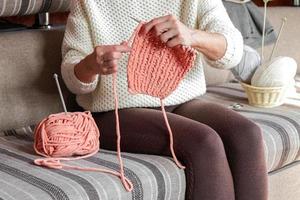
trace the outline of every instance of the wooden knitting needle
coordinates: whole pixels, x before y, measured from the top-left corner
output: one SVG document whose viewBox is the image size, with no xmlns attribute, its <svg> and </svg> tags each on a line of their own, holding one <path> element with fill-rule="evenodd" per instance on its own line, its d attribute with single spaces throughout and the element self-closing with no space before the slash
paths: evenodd
<svg viewBox="0 0 300 200">
<path fill-rule="evenodd" d="M 58 76 L 55 72 L 54 76 L 54 80 L 55 79 L 58 90 L 60 97 L 63 107 L 65 113 L 67 116 L 67 111 L 64 99 L 62 93 L 60 85 L 58 80 Z"/>
<path fill-rule="evenodd" d="M 281 35 L 282 32 L 285 24 L 287 20 L 287 17 L 283 17 L 285 18 L 282 18 L 282 22 L 280 30 L 275 44 L 274 45 L 271 55 L 269 59 L 271 61 L 273 57 L 274 54 L 279 42 Z"/>
</svg>

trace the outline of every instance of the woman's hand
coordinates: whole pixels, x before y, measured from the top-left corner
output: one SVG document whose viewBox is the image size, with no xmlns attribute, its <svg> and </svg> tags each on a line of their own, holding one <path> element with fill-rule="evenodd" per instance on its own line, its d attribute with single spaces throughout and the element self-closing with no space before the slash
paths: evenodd
<svg viewBox="0 0 300 200">
<path fill-rule="evenodd" d="M 224 56 L 227 48 L 227 42 L 224 36 L 220 34 L 216 33 L 211 33 L 200 30 L 194 29 L 189 28 L 181 22 L 173 15 L 169 15 L 154 19 L 144 25 L 143 28 L 144 33 L 148 33 L 150 31 L 154 31 L 156 35 L 160 38 L 162 42 L 167 43 L 167 46 L 172 47 L 179 45 L 191 46 L 199 51 L 204 55 L 211 60 L 217 60 Z"/>
<path fill-rule="evenodd" d="M 117 68 L 118 62 L 122 57 L 122 53 L 130 52 L 131 48 L 126 44 L 128 43 L 123 43 L 120 45 L 103 45 L 95 47 L 93 53 L 92 53 L 86 57 L 79 63 L 75 66 L 74 70 L 77 77 L 77 78 L 83 82 L 92 82 L 97 74 L 104 75 L 109 75 L 114 73 L 117 72 Z"/>
<path fill-rule="evenodd" d="M 117 68 L 118 62 L 122 57 L 122 53 L 125 53 L 130 51 L 131 50 L 129 46 L 125 43 L 121 45 L 104 45 L 95 47 L 94 52 L 88 56 L 87 55 L 86 66 L 91 73 L 95 74 L 108 75 L 117 72 Z"/>
<path fill-rule="evenodd" d="M 148 33 L 148 32 L 153 30 L 158 37 L 160 37 L 161 41 L 165 43 L 170 47 L 174 47 L 178 45 L 193 46 L 194 42 L 193 36 L 194 30 L 189 28 L 177 19 L 176 16 L 172 15 L 167 15 L 169 16 L 165 16 L 154 19 L 144 25 L 143 28 L 144 33 Z"/>
</svg>

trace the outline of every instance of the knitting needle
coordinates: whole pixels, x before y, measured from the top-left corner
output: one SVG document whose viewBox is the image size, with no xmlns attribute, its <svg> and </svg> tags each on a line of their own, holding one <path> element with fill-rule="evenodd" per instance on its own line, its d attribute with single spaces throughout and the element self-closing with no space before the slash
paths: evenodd
<svg viewBox="0 0 300 200">
<path fill-rule="evenodd" d="M 275 44 L 274 45 L 271 55 L 269 59 L 271 61 L 273 57 L 274 54 L 279 42 L 281 35 L 282 32 L 285 24 L 287 20 L 287 17 L 283 17 L 285 18 L 282 18 L 282 22 L 280 30 Z"/>
<path fill-rule="evenodd" d="M 141 25 L 141 23 L 142 21 L 130 16 L 130 18 L 139 24 L 140 27 Z M 134 32 L 131 36 L 128 41 L 130 41 L 128 43 L 133 41 L 135 36 L 136 31 L 134 31 Z"/>
<path fill-rule="evenodd" d="M 142 21 L 135 18 L 130 16 L 131 19 L 138 23 L 139 23 L 141 22 Z"/>
<path fill-rule="evenodd" d="M 54 76 L 54 80 L 55 79 L 58 90 L 60 97 L 63 107 L 65 113 L 67 116 L 67 111 L 64 99 L 62 93 L 60 85 L 58 80 L 58 76 L 55 72 Z"/>
<path fill-rule="evenodd" d="M 265 35 L 266 24 L 267 10 L 267 5 L 270 0 L 263 0 L 264 4 L 264 13 L 263 28 L 263 32 L 262 41 L 261 54 L 261 58 L 263 64 L 264 61 L 264 51 Z"/>
</svg>

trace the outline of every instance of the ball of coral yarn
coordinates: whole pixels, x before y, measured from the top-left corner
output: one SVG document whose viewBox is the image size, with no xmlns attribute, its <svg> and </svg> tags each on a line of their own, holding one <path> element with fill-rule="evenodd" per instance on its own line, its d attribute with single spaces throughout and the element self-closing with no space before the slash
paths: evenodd
<svg viewBox="0 0 300 200">
<path fill-rule="evenodd" d="M 46 157 L 63 157 L 80 156 L 90 154 L 99 150 L 99 137 L 100 135 L 99 130 L 90 112 L 75 112 L 73 113 L 63 113 L 53 114 L 49 116 L 39 123 L 35 130 L 35 134 L 34 147 L 35 151 L 39 154 Z"/>
</svg>

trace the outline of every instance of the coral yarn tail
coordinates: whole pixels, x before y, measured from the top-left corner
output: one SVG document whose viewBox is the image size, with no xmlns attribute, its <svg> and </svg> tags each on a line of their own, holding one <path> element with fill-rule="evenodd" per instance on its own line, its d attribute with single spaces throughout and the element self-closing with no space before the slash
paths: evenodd
<svg viewBox="0 0 300 200">
<path fill-rule="evenodd" d="M 185 169 L 185 165 L 184 167 L 177 158 L 175 153 L 174 151 L 173 142 L 174 144 L 173 139 L 173 134 L 170 126 L 168 120 L 164 106 L 163 100 L 161 98 L 160 100 L 161 106 L 165 122 L 169 132 L 170 138 L 170 150 L 175 163 L 176 163 L 177 166 L 182 169 Z"/>
<path fill-rule="evenodd" d="M 120 128 L 118 110 L 118 98 L 116 82 L 117 82 L 117 73 L 114 73 L 113 76 L 113 88 L 115 104 L 115 112 L 116 124 L 117 142 L 117 154 L 120 165 L 120 177 L 123 184 L 127 191 L 132 191 L 133 187 L 132 183 L 126 179 L 124 173 L 124 169 L 123 162 L 121 156 L 121 146 L 120 148 L 121 139 Z"/>
<path fill-rule="evenodd" d="M 94 152 L 83 156 L 80 156 L 72 158 L 52 158 L 52 157 L 37 159 L 34 160 L 34 164 L 39 165 L 37 166 L 42 166 L 54 169 L 70 169 L 84 171 L 90 171 L 107 173 L 118 177 L 121 179 L 124 186 L 127 191 L 132 191 L 133 187 L 133 186 L 130 180 L 125 177 L 120 173 L 116 171 L 110 170 L 103 168 L 102 168 L 82 167 L 69 165 L 61 163 L 61 161 L 69 161 L 82 159 L 90 157 L 94 155 L 98 152 L 98 150 Z"/>
</svg>

